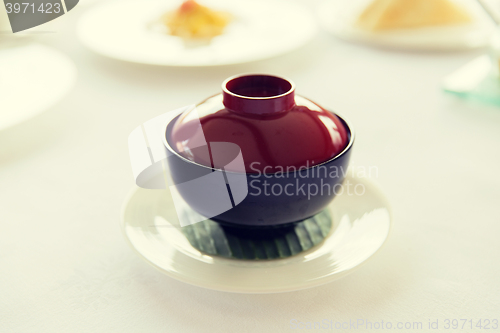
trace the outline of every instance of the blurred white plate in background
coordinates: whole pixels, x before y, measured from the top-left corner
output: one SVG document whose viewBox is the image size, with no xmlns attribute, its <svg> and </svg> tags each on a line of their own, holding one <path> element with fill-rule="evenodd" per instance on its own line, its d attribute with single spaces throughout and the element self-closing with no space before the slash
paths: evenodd
<svg viewBox="0 0 500 333">
<path fill-rule="evenodd" d="M 216 37 L 207 45 L 187 47 L 182 39 L 150 27 L 165 13 L 178 7 L 183 2 L 174 0 L 130 0 L 102 4 L 90 9 L 81 19 L 78 26 L 78 35 L 83 44 L 95 52 L 112 58 L 139 63 L 170 66 L 209 66 L 242 63 L 272 57 L 288 52 L 301 46 L 311 39 L 317 32 L 316 22 L 307 8 L 294 3 L 276 0 L 254 0 L 250 1 L 232 0 L 206 0 L 199 3 L 211 8 L 226 11 L 235 16 L 222 35 Z"/>
<path fill-rule="evenodd" d="M 4 48 L 0 48 L 0 131 L 26 120 L 46 110 L 58 102 L 71 88 L 75 82 L 77 70 L 74 64 L 68 57 L 49 47 L 38 44 L 27 44 L 23 46 Z"/>
<path fill-rule="evenodd" d="M 370 32 L 357 28 L 354 24 L 360 14 L 372 0 L 358 0 L 354 1 L 336 0 L 327 0 L 318 7 L 318 14 L 320 22 L 324 29 L 341 39 L 369 44 L 377 46 L 418 50 L 462 50 L 488 46 L 490 36 L 496 27 L 481 7 L 473 0 L 453 0 L 466 8 L 475 21 L 470 24 L 464 25 L 405 29 L 383 32 Z"/>
</svg>

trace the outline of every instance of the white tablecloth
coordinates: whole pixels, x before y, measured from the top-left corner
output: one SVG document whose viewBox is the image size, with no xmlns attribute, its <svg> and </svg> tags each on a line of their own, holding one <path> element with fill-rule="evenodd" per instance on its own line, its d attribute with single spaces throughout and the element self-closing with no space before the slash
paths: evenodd
<svg viewBox="0 0 500 333">
<path fill-rule="evenodd" d="M 408 332 L 427 331 L 430 321 L 439 328 L 431 331 L 485 331 L 478 328 L 458 330 L 446 329 L 446 319 L 500 320 L 500 243 L 498 239 L 500 231 L 500 110 L 496 107 L 464 102 L 440 92 L 440 81 L 444 76 L 479 55 L 481 51 L 446 53 L 390 51 L 346 43 L 322 33 L 303 49 L 277 58 L 248 64 L 213 68 L 166 68 L 125 63 L 101 57 L 86 50 L 75 38 L 75 23 L 87 6 L 81 5 L 62 18 L 57 33 L 41 35 L 41 41 L 69 55 L 79 68 L 79 78 L 73 91 L 55 107 L 27 122 L 0 133 L 0 332 L 259 332 L 324 331 L 359 320 L 370 321 L 375 332 L 377 323 L 422 323 L 422 330 L 408 328 Z M 284 75 L 295 81 L 298 92 L 349 117 L 357 131 L 353 164 L 360 166 L 375 166 L 379 171 L 374 180 L 390 198 L 395 218 L 393 232 L 386 246 L 371 260 L 349 276 L 321 287 L 291 293 L 260 295 L 233 294 L 206 290 L 179 282 L 163 275 L 141 260 L 126 244 L 119 228 L 120 209 L 124 199 L 134 184 L 128 156 L 127 136 L 136 126 L 158 114 L 202 99 L 219 91 L 221 82 L 229 76 L 244 72 L 263 72 Z M 322 329 L 306 330 L 308 323 L 322 323 Z M 359 326 L 355 331 L 367 331 L 366 326 Z"/>
</svg>

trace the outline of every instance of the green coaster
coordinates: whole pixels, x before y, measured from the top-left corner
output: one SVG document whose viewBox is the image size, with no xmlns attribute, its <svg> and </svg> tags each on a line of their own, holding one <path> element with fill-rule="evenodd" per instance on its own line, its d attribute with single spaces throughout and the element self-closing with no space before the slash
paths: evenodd
<svg viewBox="0 0 500 333">
<path fill-rule="evenodd" d="M 321 243 L 329 233 L 332 227 L 332 220 L 329 211 L 325 210 L 320 213 L 306 220 L 287 226 L 265 227 L 233 227 L 221 224 L 212 220 L 208 220 L 187 226 L 181 229 L 193 247 L 206 254 L 228 258 L 254 260 L 264 260 L 286 258 L 307 250 Z"/>
</svg>

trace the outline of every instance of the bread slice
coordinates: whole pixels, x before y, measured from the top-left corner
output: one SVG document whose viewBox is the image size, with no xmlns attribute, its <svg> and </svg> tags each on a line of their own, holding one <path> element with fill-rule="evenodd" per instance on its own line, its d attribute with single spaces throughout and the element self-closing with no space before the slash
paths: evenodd
<svg viewBox="0 0 500 333">
<path fill-rule="evenodd" d="M 469 23 L 472 19 L 466 10 L 453 2 L 449 0 L 374 0 L 362 13 L 355 24 L 360 28 L 371 31 L 378 31 L 400 29 L 409 29 L 423 27 L 453 25 Z"/>
</svg>

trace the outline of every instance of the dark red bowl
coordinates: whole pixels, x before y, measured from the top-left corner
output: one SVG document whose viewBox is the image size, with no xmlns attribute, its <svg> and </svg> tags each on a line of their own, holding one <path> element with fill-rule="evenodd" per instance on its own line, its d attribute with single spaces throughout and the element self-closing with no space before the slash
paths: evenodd
<svg viewBox="0 0 500 333">
<path fill-rule="evenodd" d="M 237 161 L 241 152 L 238 145 L 230 142 L 217 142 L 209 141 L 205 146 L 191 147 L 188 154 L 178 152 L 171 138 L 176 122 L 182 115 L 173 119 L 166 125 L 163 140 L 169 156 L 168 161 L 171 177 L 179 193 L 189 206 L 203 216 L 222 223 L 243 226 L 270 226 L 283 225 L 300 221 L 315 215 L 325 208 L 342 189 L 342 185 L 348 166 L 354 140 L 352 128 L 345 119 L 334 113 L 321 108 L 322 117 L 334 120 L 344 131 L 345 141 L 334 156 L 317 164 L 289 168 L 272 173 L 265 173 L 260 170 L 248 170 L 249 160 L 239 172 L 225 166 L 232 161 Z M 232 77 L 223 83 L 222 102 L 224 107 L 232 112 L 241 112 L 252 117 L 263 117 L 270 114 L 275 115 L 297 107 L 295 102 L 297 98 L 308 103 L 313 103 L 295 94 L 295 88 L 291 81 L 278 77 L 259 74 Z M 212 167 L 196 161 L 195 157 L 209 154 Z M 223 151 L 223 163 L 214 163 L 217 151 Z M 287 147 L 288 151 L 294 152 L 294 147 Z M 311 139 L 315 133 L 305 139 Z M 257 156 L 249 152 L 248 156 Z"/>
</svg>

